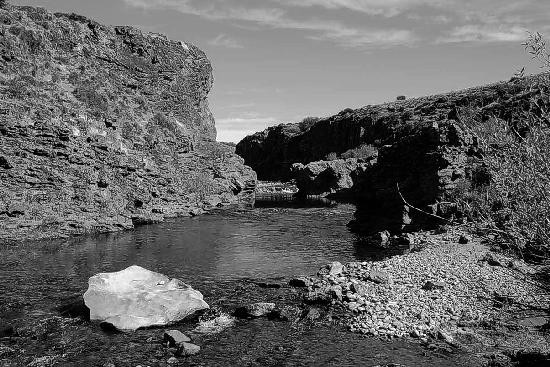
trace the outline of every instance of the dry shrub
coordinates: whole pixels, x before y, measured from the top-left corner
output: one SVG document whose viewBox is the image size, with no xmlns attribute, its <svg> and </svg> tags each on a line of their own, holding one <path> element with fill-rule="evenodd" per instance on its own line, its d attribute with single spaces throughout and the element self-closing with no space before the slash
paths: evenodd
<svg viewBox="0 0 550 367">
<path fill-rule="evenodd" d="M 550 74 L 544 74 L 532 79 L 530 87 L 531 97 L 527 103 L 512 111 L 510 118 L 506 121 L 494 117 L 484 122 L 478 106 L 471 106 L 461 109 L 459 118 L 464 128 L 477 138 L 483 156 L 470 172 L 471 180 L 465 187 L 460 187 L 455 197 L 466 215 L 496 235 L 499 243 L 517 252 L 529 260 L 542 261 L 550 258 L 550 115 L 548 107 L 550 103 Z M 550 57 L 544 39 L 540 33 L 531 34 L 524 45 L 528 53 L 535 59 L 539 61 L 543 69 L 550 70 Z"/>
<path fill-rule="evenodd" d="M 482 223 L 498 235 L 500 242 L 523 255 L 532 259 L 548 258 L 550 253 L 550 130 L 547 118 L 542 118 L 526 114 L 522 119 L 522 126 L 529 126 L 522 134 L 509 122 L 494 118 L 484 122 L 474 121 L 462 118 L 470 132 L 476 137 L 483 152 L 482 163 L 472 170 L 470 187 L 464 190 L 461 200 L 466 212 L 471 218 Z"/>
</svg>

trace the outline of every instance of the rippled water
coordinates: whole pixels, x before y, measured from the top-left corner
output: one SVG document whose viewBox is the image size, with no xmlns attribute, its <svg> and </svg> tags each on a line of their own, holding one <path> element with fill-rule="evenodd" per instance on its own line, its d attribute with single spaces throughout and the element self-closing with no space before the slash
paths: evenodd
<svg viewBox="0 0 550 367">
<path fill-rule="evenodd" d="M 20 246 L 0 248 L 0 318 L 17 325 L 41 315 L 55 314 L 55 308 L 71 297 L 86 290 L 88 277 L 99 272 L 117 271 L 134 264 L 184 280 L 203 293 L 207 302 L 223 310 L 255 300 L 282 302 L 293 295 L 294 289 L 262 289 L 253 285 L 254 281 L 286 282 L 291 276 L 315 273 L 322 264 L 337 260 L 343 262 L 370 257 L 344 225 L 352 218 L 354 207 L 349 204 L 322 208 L 260 208 L 249 211 L 223 212 L 186 219 L 179 219 L 156 225 L 143 226 L 128 232 L 60 241 L 26 244 Z M 256 320 L 239 322 L 236 326 L 217 335 L 199 337 L 198 342 L 204 350 L 184 363 L 195 365 L 373 365 L 379 363 L 400 362 L 408 366 L 437 364 L 456 365 L 448 356 L 427 355 L 419 345 L 400 342 L 389 343 L 372 338 L 367 339 L 336 328 L 312 327 L 290 327 L 288 323 Z M 151 346 L 144 341 L 151 336 L 157 338 L 161 330 L 145 330 L 127 334 L 106 335 L 96 325 L 85 323 L 75 329 L 73 338 L 81 338 L 92 350 L 83 349 L 73 360 L 68 355 L 66 365 L 79 361 L 86 361 L 87 365 L 99 365 L 108 360 L 130 366 L 151 361 Z M 50 350 L 38 350 L 36 356 Z"/>
</svg>

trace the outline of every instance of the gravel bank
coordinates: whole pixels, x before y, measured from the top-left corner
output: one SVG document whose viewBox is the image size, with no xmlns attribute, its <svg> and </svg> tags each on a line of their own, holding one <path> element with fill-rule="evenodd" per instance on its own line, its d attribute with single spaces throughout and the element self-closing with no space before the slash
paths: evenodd
<svg viewBox="0 0 550 367">
<path fill-rule="evenodd" d="M 477 239 L 469 240 L 467 244 L 458 244 L 461 234 L 455 232 L 443 234 L 417 234 L 415 240 L 424 249 L 378 262 L 349 263 L 342 267 L 337 263 L 326 265 L 309 284 L 306 299 L 312 302 L 331 302 L 335 309 L 344 310 L 344 321 L 352 331 L 378 336 L 397 337 L 410 336 L 426 340 L 430 337 L 438 337 L 453 345 L 456 337 L 467 332 L 468 327 L 517 318 L 527 309 L 537 308 L 548 309 L 550 302 L 549 296 L 542 294 L 541 289 L 528 279 L 537 270 L 523 262 L 504 257 L 493 253 Z"/>
</svg>

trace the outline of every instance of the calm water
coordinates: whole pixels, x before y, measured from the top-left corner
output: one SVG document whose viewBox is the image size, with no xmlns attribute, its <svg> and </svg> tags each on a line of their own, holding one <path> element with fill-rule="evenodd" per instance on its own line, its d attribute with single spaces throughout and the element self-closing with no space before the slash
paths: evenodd
<svg viewBox="0 0 550 367">
<path fill-rule="evenodd" d="M 207 302 L 220 309 L 229 311 L 232 307 L 254 301 L 285 302 L 297 294 L 291 289 L 262 289 L 254 285 L 254 281 L 286 282 L 291 276 L 315 273 L 322 264 L 337 260 L 343 262 L 366 258 L 370 255 L 356 243 L 356 238 L 345 227 L 355 208 L 347 204 L 323 208 L 260 208 L 249 211 L 220 213 L 141 227 L 129 232 L 13 247 L 0 247 L 0 318 L 18 327 L 55 313 L 55 309 L 72 297 L 86 291 L 88 277 L 100 272 L 117 271 L 134 264 L 184 280 L 203 293 Z M 290 327 L 288 323 L 255 320 L 242 322 L 218 335 L 200 336 L 196 341 L 203 349 L 200 354 L 185 361 L 189 365 L 335 365 L 374 365 L 380 363 L 403 363 L 408 366 L 461 365 L 448 356 L 427 353 L 418 345 L 401 341 L 391 343 L 348 333 L 335 327 Z M 95 325 L 84 322 L 74 329 L 72 340 L 81 338 L 86 347 L 71 359 L 69 352 L 64 365 L 72 365 L 78 360 L 90 365 L 99 365 L 111 360 L 119 366 L 155 363 L 163 357 L 154 357 L 148 337 L 158 338 L 162 330 L 144 330 L 128 334 L 107 335 Z M 51 345 L 36 348 L 34 356 L 51 353 Z"/>
</svg>

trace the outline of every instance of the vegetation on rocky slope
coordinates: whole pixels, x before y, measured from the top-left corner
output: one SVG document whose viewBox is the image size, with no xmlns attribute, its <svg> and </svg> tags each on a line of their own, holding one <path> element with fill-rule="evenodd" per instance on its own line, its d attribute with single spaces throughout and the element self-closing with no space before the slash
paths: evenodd
<svg viewBox="0 0 550 367">
<path fill-rule="evenodd" d="M 550 158 L 550 114 L 548 102 L 550 97 L 550 75 L 546 74 L 531 83 L 527 92 L 530 103 L 524 109 L 515 111 L 508 119 L 492 117 L 487 121 L 482 121 L 477 108 L 466 108 L 461 111 L 461 120 L 468 131 L 476 137 L 483 153 L 481 159 L 482 165 L 472 172 L 472 179 L 467 186 L 460 189 L 457 199 L 463 211 L 483 229 L 488 229 L 495 235 L 497 242 L 534 261 L 540 261 L 550 257 Z M 546 50 L 544 39 L 538 33 L 531 36 L 525 44 L 528 51 L 541 62 L 544 68 L 550 67 L 550 56 Z"/>
</svg>

